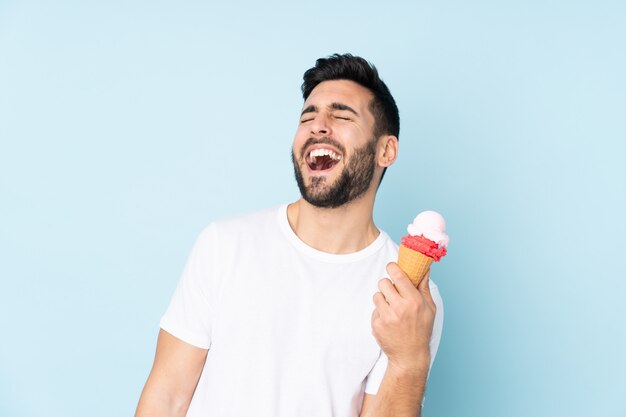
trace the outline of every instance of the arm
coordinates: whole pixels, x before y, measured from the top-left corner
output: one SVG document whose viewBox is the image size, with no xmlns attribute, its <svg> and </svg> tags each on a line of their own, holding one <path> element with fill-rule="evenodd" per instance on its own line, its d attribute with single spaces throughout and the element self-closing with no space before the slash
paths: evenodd
<svg viewBox="0 0 626 417">
<path fill-rule="evenodd" d="M 154 364 L 140 398 L 135 417 L 172 417 L 185 416 L 197 384 L 206 359 L 208 350 L 196 347 L 181 340 L 161 329 L 159 333 Z"/>
<path fill-rule="evenodd" d="M 379 283 L 379 291 L 374 296 L 375 309 L 372 318 L 372 331 L 381 348 L 388 358 L 388 365 L 377 394 L 375 396 L 366 394 L 360 417 L 415 417 L 421 415 L 421 406 L 426 385 L 430 362 L 429 342 L 432 332 L 436 309 L 429 287 L 429 277 L 424 278 L 416 289 L 395 263 L 390 263 L 387 267 L 387 271 L 393 279 L 395 285 L 388 279 L 382 279 Z"/>
</svg>

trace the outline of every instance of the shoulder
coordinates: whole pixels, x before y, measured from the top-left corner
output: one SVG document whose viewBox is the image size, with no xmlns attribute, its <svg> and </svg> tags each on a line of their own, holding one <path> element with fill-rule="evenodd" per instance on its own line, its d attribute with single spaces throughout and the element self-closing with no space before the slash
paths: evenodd
<svg viewBox="0 0 626 417">
<path fill-rule="evenodd" d="M 254 232 L 272 225 L 276 224 L 279 212 L 285 206 L 278 206 L 269 208 L 250 213 L 243 214 L 227 217 L 214 221 L 209 224 L 202 230 L 201 234 L 219 233 L 226 232 L 239 232 L 243 231 Z"/>
<path fill-rule="evenodd" d="M 384 240 L 385 249 L 391 252 L 393 252 L 397 254 L 398 250 L 398 246 L 393 240 L 384 230 L 380 229 L 379 228 L 380 233 L 382 236 L 383 242 Z"/>
<path fill-rule="evenodd" d="M 380 242 L 379 246 L 379 250 L 380 256 L 388 260 L 387 262 L 395 261 L 397 258 L 398 250 L 398 246 L 388 234 L 383 230 L 379 229 L 380 234 L 376 241 Z"/>
<path fill-rule="evenodd" d="M 269 236 L 275 235 L 279 228 L 279 215 L 284 209 L 284 205 L 262 210 L 256 212 L 233 216 L 214 221 L 209 224 L 202 229 L 197 239 L 197 243 L 202 246 L 209 245 L 218 247 L 231 244 L 236 244 L 244 242 L 250 242 L 266 238 Z"/>
</svg>

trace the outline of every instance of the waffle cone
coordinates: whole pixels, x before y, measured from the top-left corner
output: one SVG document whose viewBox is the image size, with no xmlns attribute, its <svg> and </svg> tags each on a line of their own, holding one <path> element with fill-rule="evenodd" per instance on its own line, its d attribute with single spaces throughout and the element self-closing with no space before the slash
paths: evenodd
<svg viewBox="0 0 626 417">
<path fill-rule="evenodd" d="M 419 283 L 428 272 L 433 259 L 419 252 L 413 250 L 401 244 L 399 247 L 398 260 L 398 265 L 407 275 L 414 285 L 417 287 Z"/>
</svg>

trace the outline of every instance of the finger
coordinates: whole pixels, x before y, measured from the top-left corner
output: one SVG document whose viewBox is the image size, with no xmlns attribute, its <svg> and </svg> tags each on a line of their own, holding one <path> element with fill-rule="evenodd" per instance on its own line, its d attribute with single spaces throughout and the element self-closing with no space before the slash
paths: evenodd
<svg viewBox="0 0 626 417">
<path fill-rule="evenodd" d="M 389 304 L 393 304 L 399 300 L 400 295 L 391 280 L 387 278 L 384 278 L 378 281 L 378 287 L 381 293 L 382 293 Z"/>
<path fill-rule="evenodd" d="M 389 309 L 390 308 L 388 303 L 384 296 L 381 292 L 376 292 L 373 297 L 373 300 L 377 310 L 379 314 L 385 314 Z"/>
<path fill-rule="evenodd" d="M 396 262 L 391 262 L 387 264 L 387 271 L 395 284 L 395 288 L 401 297 L 405 298 L 410 295 L 415 293 L 415 288 L 413 284 L 403 271 L 399 267 Z"/>
</svg>

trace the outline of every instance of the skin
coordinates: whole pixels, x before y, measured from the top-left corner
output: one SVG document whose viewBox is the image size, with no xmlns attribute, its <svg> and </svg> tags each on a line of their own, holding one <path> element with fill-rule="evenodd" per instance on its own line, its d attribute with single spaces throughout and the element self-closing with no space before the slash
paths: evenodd
<svg viewBox="0 0 626 417">
<path fill-rule="evenodd" d="M 137 417 L 182 417 L 186 415 L 194 391 L 198 381 L 207 356 L 208 350 L 199 348 L 186 343 L 161 329 L 158 338 L 154 364 L 143 391 L 135 415 Z"/>
<path fill-rule="evenodd" d="M 329 253 L 340 254 L 351 253 L 365 248 L 377 238 L 379 232 L 373 221 L 373 209 L 376 191 L 383 169 L 395 163 L 398 151 L 398 139 L 388 134 L 373 139 L 374 119 L 368 107 L 373 96 L 369 90 L 347 79 L 322 82 L 314 89 L 303 105 L 303 112 L 293 142 L 294 163 L 300 168 L 305 186 L 310 187 L 312 192 L 324 192 L 335 184 L 357 149 L 362 148 L 371 140 L 375 140 L 374 175 L 369 187 L 358 197 L 340 207 L 332 208 L 318 208 L 302 198 L 289 205 L 287 211 L 289 224 L 300 239 L 313 248 Z M 388 366 L 377 395 L 365 395 L 360 417 L 409 416 L 414 417 L 421 414 L 421 405 L 430 363 L 429 344 L 435 313 L 435 306 L 425 278 L 417 289 L 394 262 L 386 266 L 389 277 L 379 280 L 379 292 L 373 295 L 372 333 L 388 358 Z M 207 356 L 207 351 L 190 345 L 161 330 L 158 342 L 154 365 L 139 402 L 136 417 L 184 416 L 187 410 Z M 311 171 L 304 158 L 314 146 L 325 146 L 341 154 L 342 158 L 334 167 L 323 172 Z M 329 138 L 331 143 L 317 144 L 322 138 Z M 332 143 L 340 145 L 341 150 Z"/>
</svg>

